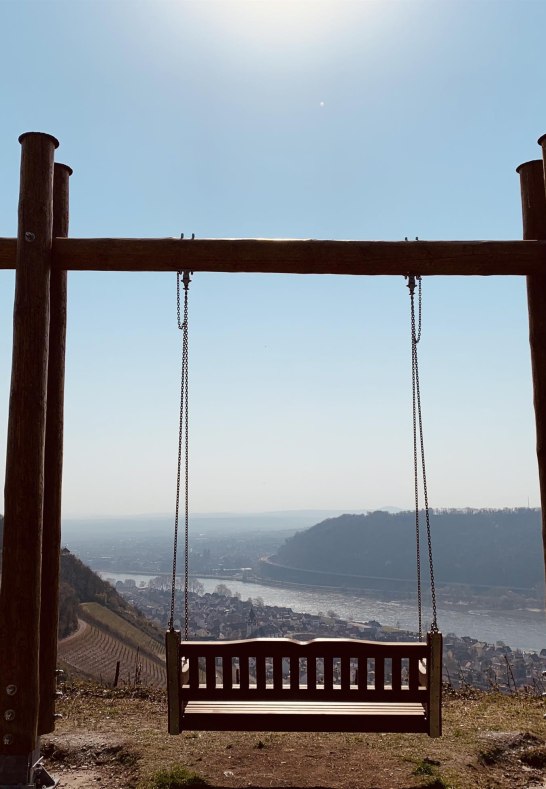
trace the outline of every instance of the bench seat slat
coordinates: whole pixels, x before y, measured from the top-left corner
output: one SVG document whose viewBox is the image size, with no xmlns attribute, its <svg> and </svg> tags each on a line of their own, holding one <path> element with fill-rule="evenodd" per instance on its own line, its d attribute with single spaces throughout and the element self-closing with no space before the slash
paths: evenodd
<svg viewBox="0 0 546 789">
<path fill-rule="evenodd" d="M 363 701 L 377 703 L 381 702 L 400 703 L 418 703 L 425 704 L 428 700 L 428 692 L 424 687 L 414 690 L 404 689 L 397 691 L 387 688 L 376 690 L 372 688 L 368 691 L 363 692 L 358 690 L 345 691 L 338 687 L 330 690 L 319 687 L 315 690 L 301 688 L 296 690 L 286 687 L 280 690 L 270 686 L 263 689 L 254 686 L 247 689 L 240 689 L 236 687 L 231 689 L 219 687 L 211 688 L 201 687 L 197 689 L 183 686 L 180 693 L 182 701 L 228 701 L 232 702 L 238 700 L 246 702 L 255 701 L 262 699 L 270 703 L 275 701 L 284 702 L 294 701 L 301 702 L 344 702 L 355 704 Z"/>
<path fill-rule="evenodd" d="M 425 733 L 428 726 L 423 705 L 394 705 L 357 704 L 335 705 L 309 702 L 297 704 L 265 704 L 261 702 L 243 704 L 239 703 L 221 702 L 209 703 L 189 702 L 184 712 L 184 717 L 187 728 L 197 730 L 230 731 L 234 730 L 253 731 L 270 731 L 272 726 L 279 731 L 363 731 L 408 732 Z"/>
<path fill-rule="evenodd" d="M 297 710 L 298 714 L 320 713 L 325 714 L 360 714 L 373 715 L 378 713 L 399 714 L 402 710 L 403 714 L 425 714 L 423 705 L 417 704 L 398 705 L 394 704 L 358 704 L 306 703 L 274 702 L 270 703 L 264 702 L 199 702 L 193 701 L 188 703 L 185 709 L 185 713 L 208 712 L 219 710 L 227 714 L 234 711 L 244 710 L 251 714 L 255 712 L 265 712 L 273 714 L 290 710 Z"/>
</svg>

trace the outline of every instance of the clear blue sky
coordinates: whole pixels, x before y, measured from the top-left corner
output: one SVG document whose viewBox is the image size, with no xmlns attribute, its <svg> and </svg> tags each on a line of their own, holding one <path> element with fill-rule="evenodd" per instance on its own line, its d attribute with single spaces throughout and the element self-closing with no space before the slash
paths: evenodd
<svg viewBox="0 0 546 789">
<path fill-rule="evenodd" d="M 130 2 L 1 0 L 0 236 L 16 235 L 20 132 L 44 130 L 60 138 L 57 160 L 71 165 L 71 236 L 119 236 L 278 237 L 381 239 L 505 239 L 522 237 L 517 164 L 541 155 L 535 139 L 546 131 L 546 4 L 542 0 L 261 2 Z M 306 508 L 356 509 L 412 505 L 410 353 L 407 292 L 402 279 L 199 274 L 191 287 L 191 505 L 195 512 L 278 510 Z M 69 274 L 64 512 L 71 516 L 170 512 L 174 502 L 180 335 L 176 329 L 175 274 Z M 424 331 L 420 349 L 431 506 L 538 506 L 538 491 L 524 282 L 520 279 L 432 279 L 424 282 Z M 0 475 L 3 469 L 10 368 L 13 274 L 0 271 Z"/>
</svg>

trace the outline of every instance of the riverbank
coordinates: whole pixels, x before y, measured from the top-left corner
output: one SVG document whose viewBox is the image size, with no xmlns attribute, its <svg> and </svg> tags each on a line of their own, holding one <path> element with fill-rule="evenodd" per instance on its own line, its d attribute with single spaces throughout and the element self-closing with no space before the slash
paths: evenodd
<svg viewBox="0 0 546 789">
<path fill-rule="evenodd" d="M 352 622 L 378 621 L 384 626 L 416 632 L 417 626 L 416 603 L 412 600 L 384 600 L 346 593 L 339 590 L 272 586 L 227 578 L 210 578 L 199 576 L 205 592 L 213 592 L 219 583 L 227 585 L 234 594 L 238 594 L 243 598 L 261 599 L 267 605 L 288 607 L 295 611 L 316 614 L 333 610 L 339 617 Z M 451 607 L 438 603 L 438 621 L 444 634 L 453 633 L 460 637 L 468 636 L 492 644 L 503 642 L 514 649 L 539 652 L 546 647 L 546 617 L 543 611 L 502 611 L 491 609 Z M 98 572 L 103 578 L 115 581 L 134 580 L 136 587 L 143 583 L 147 584 L 154 576 L 141 574 Z M 428 610 L 425 604 L 425 623 L 427 623 Z"/>
</svg>

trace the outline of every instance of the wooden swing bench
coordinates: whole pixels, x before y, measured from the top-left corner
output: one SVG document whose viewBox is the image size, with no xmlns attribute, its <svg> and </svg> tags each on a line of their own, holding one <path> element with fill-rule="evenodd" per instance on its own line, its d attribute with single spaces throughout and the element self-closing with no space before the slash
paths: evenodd
<svg viewBox="0 0 546 789">
<path fill-rule="evenodd" d="M 179 734 L 185 730 L 244 731 L 317 731 L 425 733 L 432 737 L 441 737 L 441 671 L 442 637 L 440 632 L 428 633 L 427 642 L 374 642 L 352 639 L 320 638 L 305 642 L 284 638 L 266 638 L 232 641 L 181 641 L 179 631 L 171 630 L 166 633 L 167 674 L 169 705 L 169 734 Z"/>
</svg>

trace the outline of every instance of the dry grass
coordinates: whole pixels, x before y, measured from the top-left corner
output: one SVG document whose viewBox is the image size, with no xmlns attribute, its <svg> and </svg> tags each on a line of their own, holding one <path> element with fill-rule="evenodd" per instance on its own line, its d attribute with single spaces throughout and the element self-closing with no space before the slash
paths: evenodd
<svg viewBox="0 0 546 789">
<path fill-rule="evenodd" d="M 166 734 L 166 704 L 163 692 L 125 689 L 113 691 L 90 685 L 72 686 L 59 708 L 64 715 L 55 735 L 49 738 L 50 770 L 63 778 L 62 787 L 90 786 L 100 776 L 102 787 L 154 787 L 151 777 L 178 764 L 206 780 L 211 787 L 285 787 L 333 789 L 410 789 L 414 787 L 450 787 L 454 789 L 524 789 L 542 786 L 546 778 L 546 725 L 543 717 L 544 705 L 540 699 L 524 696 L 505 696 L 477 692 L 448 696 L 445 703 L 444 738 L 433 740 L 421 735 L 346 734 L 228 733 L 218 732 L 188 733 L 176 738 Z M 56 760 L 55 749 L 64 756 Z"/>
</svg>

